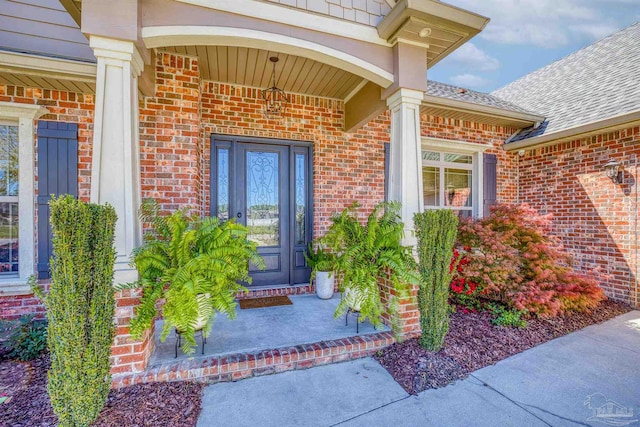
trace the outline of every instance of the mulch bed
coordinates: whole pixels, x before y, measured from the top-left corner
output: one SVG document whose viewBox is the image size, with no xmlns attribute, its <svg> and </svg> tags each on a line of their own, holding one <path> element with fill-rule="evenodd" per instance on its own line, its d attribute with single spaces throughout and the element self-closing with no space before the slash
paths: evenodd
<svg viewBox="0 0 640 427">
<path fill-rule="evenodd" d="M 551 319 L 535 319 L 529 320 L 526 328 L 521 329 L 496 326 L 491 323 L 492 316 L 486 312 L 470 313 L 457 312 L 451 315 L 450 329 L 447 335 L 442 349 L 435 353 L 422 349 L 416 339 L 394 344 L 379 352 L 375 357 L 408 393 L 414 394 L 427 389 L 443 387 L 457 380 L 467 377 L 471 372 L 495 363 L 508 357 L 550 340 L 593 324 L 603 322 L 631 310 L 629 306 L 609 300 L 602 303 L 590 313 L 578 313 Z"/>
<path fill-rule="evenodd" d="M 145 426 L 162 427 L 195 427 L 200 411 L 203 384 L 183 382 L 173 382 L 171 383 L 154 383 L 137 385 L 110 392 L 106 405 L 99 418 L 92 426 L 96 427 L 141 427 Z M 0 361 L 0 389 L 13 397 L 9 403 L 0 405 L 0 427 L 48 427 L 57 425 L 57 418 L 53 412 L 46 390 L 47 374 L 49 363 L 48 356 L 30 362 Z"/>
</svg>

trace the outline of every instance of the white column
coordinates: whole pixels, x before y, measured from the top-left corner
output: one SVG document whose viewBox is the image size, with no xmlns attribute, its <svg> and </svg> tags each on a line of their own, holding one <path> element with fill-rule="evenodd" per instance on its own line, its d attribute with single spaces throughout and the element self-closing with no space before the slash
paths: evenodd
<svg viewBox="0 0 640 427">
<path fill-rule="evenodd" d="M 417 241 L 413 233 L 414 229 L 413 214 L 423 211 L 423 196 L 421 156 L 420 117 L 420 106 L 423 99 L 423 91 L 402 88 L 387 98 L 387 105 L 391 113 L 391 131 L 389 173 L 389 200 L 397 201 L 402 204 L 401 218 L 405 225 L 405 234 L 402 244 L 414 246 Z"/>
<path fill-rule="evenodd" d="M 117 255 L 115 269 L 114 283 L 132 282 L 137 278 L 136 271 L 129 266 L 129 260 L 132 250 L 141 244 L 141 229 L 138 214 L 141 198 L 139 156 L 139 147 L 138 78 L 143 68 L 143 61 L 134 43 L 95 36 L 90 36 L 90 44 L 97 59 L 96 96 L 94 124 L 91 182 L 91 201 L 97 203 L 109 203 L 115 208 L 118 218 L 116 226 L 115 243 Z"/>
</svg>

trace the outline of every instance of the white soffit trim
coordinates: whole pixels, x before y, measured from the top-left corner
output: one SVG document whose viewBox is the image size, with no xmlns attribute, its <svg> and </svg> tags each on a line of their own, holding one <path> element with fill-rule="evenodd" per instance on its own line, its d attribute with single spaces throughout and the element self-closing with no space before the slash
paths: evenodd
<svg viewBox="0 0 640 427">
<path fill-rule="evenodd" d="M 452 140 L 428 137 L 422 137 L 421 140 L 423 148 L 432 148 L 441 149 L 444 151 L 454 151 L 458 153 L 470 154 L 483 152 L 490 148 L 490 145 L 456 140 Z"/>
<path fill-rule="evenodd" d="M 169 46 L 192 45 L 221 45 L 261 49 L 269 51 L 277 51 L 312 59 L 350 72 L 373 82 L 385 88 L 390 86 L 394 80 L 394 75 L 364 60 L 332 48 L 308 41 L 292 37 L 256 30 L 227 27 L 191 26 L 159 26 L 155 27 L 144 27 L 141 31 L 143 42 L 148 49 Z"/>
<path fill-rule="evenodd" d="M 387 41 L 379 37 L 376 27 L 347 21 L 293 8 L 286 7 L 282 5 L 253 0 L 176 0 L 180 2 L 236 14 L 284 24 L 363 41 L 386 46 L 392 46 Z"/>
<path fill-rule="evenodd" d="M 14 52 L 0 51 L 0 71 L 16 72 L 18 70 L 27 72 L 31 75 L 37 75 L 45 77 L 65 79 L 77 79 L 87 82 L 95 82 L 96 70 L 96 65 L 94 64 L 55 58 L 51 58 Z"/>
</svg>

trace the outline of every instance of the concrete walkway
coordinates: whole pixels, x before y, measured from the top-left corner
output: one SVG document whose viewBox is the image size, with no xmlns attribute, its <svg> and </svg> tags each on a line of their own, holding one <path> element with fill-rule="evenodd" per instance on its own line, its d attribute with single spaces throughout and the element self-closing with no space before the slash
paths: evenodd
<svg viewBox="0 0 640 427">
<path fill-rule="evenodd" d="M 368 359 L 228 383 L 215 384 L 205 389 L 199 426 L 395 426 L 602 426 L 640 426 L 640 311 L 634 311 L 600 325 L 595 325 L 549 342 L 475 372 L 467 379 L 438 390 L 430 390 L 410 397 L 376 361 Z"/>
</svg>

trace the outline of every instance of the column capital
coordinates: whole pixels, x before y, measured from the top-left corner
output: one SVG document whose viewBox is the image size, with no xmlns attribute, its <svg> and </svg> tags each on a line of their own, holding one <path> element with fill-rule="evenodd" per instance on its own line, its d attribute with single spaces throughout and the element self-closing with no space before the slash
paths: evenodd
<svg viewBox="0 0 640 427">
<path fill-rule="evenodd" d="M 130 62 L 132 72 L 136 77 L 140 75 L 144 67 L 144 63 L 141 55 L 134 42 L 114 39 L 100 36 L 90 35 L 89 39 L 90 45 L 97 59 L 106 59 L 126 62 Z"/>
<path fill-rule="evenodd" d="M 392 109 L 398 106 L 399 104 L 404 103 L 416 105 L 421 105 L 424 97 L 424 92 L 417 90 L 405 88 L 400 88 L 392 94 L 387 97 L 386 102 L 389 109 Z"/>
</svg>

